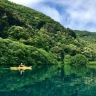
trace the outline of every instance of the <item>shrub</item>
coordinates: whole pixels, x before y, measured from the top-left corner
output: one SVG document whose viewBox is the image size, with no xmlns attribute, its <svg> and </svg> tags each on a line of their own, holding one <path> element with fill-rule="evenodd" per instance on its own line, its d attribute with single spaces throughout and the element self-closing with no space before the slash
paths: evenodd
<svg viewBox="0 0 96 96">
<path fill-rule="evenodd" d="M 77 66 L 78 65 L 86 65 L 88 61 L 86 57 L 85 56 L 81 54 L 78 54 L 72 57 L 71 58 L 70 64 L 73 65 Z"/>
</svg>

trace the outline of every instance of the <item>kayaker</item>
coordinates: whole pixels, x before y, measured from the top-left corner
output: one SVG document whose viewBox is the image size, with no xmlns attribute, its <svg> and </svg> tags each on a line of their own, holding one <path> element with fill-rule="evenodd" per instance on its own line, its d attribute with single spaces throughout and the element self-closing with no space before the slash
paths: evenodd
<svg viewBox="0 0 96 96">
<path fill-rule="evenodd" d="M 25 66 L 21 63 L 19 66 L 20 67 L 21 67 Z"/>
<path fill-rule="evenodd" d="M 21 68 L 19 71 L 20 71 L 20 75 L 21 74 L 25 71 Z M 20 67 L 24 67 L 24 64 L 22 63 L 18 66 Z"/>
</svg>

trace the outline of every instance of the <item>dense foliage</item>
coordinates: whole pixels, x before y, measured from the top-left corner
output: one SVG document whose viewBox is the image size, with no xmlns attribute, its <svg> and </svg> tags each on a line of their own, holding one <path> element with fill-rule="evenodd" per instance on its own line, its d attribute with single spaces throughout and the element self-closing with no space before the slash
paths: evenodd
<svg viewBox="0 0 96 96">
<path fill-rule="evenodd" d="M 75 66 L 82 65 L 83 66 L 87 64 L 88 60 L 87 59 L 84 55 L 80 54 L 78 54 L 76 55 L 72 57 L 71 56 L 71 60 L 70 64 L 73 65 L 77 65 Z"/>
<path fill-rule="evenodd" d="M 82 54 L 88 58 L 88 60 L 95 61 L 96 59 L 96 50 L 94 54 L 94 52 L 90 46 L 86 46 L 86 43 L 81 40 L 85 40 L 83 39 L 79 39 L 79 35 L 81 36 L 80 34 L 76 36 L 76 34 L 79 32 L 69 29 L 71 28 L 66 28 L 64 27 L 60 24 L 49 17 L 39 12 L 29 8 L 10 2 L 7 0 L 0 0 L 0 41 L 1 45 L 0 52 L 1 52 L 0 57 L 0 63 L 6 65 L 7 63 L 12 64 L 17 64 L 21 62 L 33 64 L 47 64 L 45 63 L 55 64 L 62 61 L 63 63 L 65 55 L 69 54 L 70 56 L 74 56 L 77 54 Z M 93 44 L 94 47 L 95 45 L 95 43 L 91 43 Z M 86 34 L 90 34 L 92 33 L 88 33 Z"/>
<path fill-rule="evenodd" d="M 45 51 L 41 49 L 38 49 L 32 46 L 27 46 L 21 43 L 7 39 L 4 39 L 0 38 L 0 58 L 1 56 L 0 60 L 0 64 L 3 65 L 10 64 L 15 65 L 20 63 L 21 62 L 22 62 L 29 65 L 30 64 L 50 64 L 50 63 L 52 64 L 57 63 L 54 56 L 52 54 Z"/>
<path fill-rule="evenodd" d="M 84 45 L 85 46 L 81 49 L 81 53 L 86 56 L 89 60 L 90 61 L 96 61 L 96 33 L 94 32 L 81 31 L 75 30 L 75 32 L 80 43 Z"/>
</svg>

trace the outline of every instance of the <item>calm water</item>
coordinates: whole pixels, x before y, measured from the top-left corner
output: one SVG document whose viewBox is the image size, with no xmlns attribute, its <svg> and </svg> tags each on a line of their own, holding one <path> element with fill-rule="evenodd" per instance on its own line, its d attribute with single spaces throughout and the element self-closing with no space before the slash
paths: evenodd
<svg viewBox="0 0 96 96">
<path fill-rule="evenodd" d="M 86 67 L 71 67 L 67 65 L 65 66 L 52 65 L 52 66 L 47 65 L 43 65 L 41 66 L 33 66 L 33 68 L 30 72 L 30 70 L 27 70 L 21 75 L 19 71 L 13 71 L 7 68 L 0 68 L 0 96 L 96 96 L 96 71 L 95 67 L 90 68 Z"/>
</svg>

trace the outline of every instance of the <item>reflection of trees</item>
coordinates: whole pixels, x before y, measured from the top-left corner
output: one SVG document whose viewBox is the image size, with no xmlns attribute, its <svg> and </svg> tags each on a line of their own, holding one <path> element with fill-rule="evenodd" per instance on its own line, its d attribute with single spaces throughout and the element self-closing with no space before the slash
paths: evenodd
<svg viewBox="0 0 96 96">
<path fill-rule="evenodd" d="M 62 65 L 61 68 L 61 77 L 63 81 L 65 76 L 64 69 L 64 65 Z"/>
<path fill-rule="evenodd" d="M 65 65 L 63 65 L 60 67 L 59 68 L 59 77 L 58 75 L 57 68 L 58 70 L 58 65 L 54 65 L 50 66 L 46 65 L 39 65 L 37 66 L 33 66 L 33 67 L 32 71 L 27 71 L 23 73 L 25 74 L 20 75 L 19 72 L 15 71 L 12 71 L 8 70 L 4 72 L 0 71 L 0 76 L 3 78 L 0 78 L 0 95 L 2 91 L 3 96 L 21 96 L 19 95 L 23 94 L 23 96 L 44 96 L 42 95 L 49 96 L 88 96 L 88 94 L 93 93 L 89 96 L 94 96 L 94 94 L 96 87 L 96 78 L 95 73 L 96 71 L 92 69 L 90 70 L 86 70 L 86 68 L 76 68 L 76 67 L 71 69 L 70 67 L 70 74 L 66 74 L 65 69 L 64 70 Z M 7 75 L 8 78 L 6 78 Z M 5 76 L 4 75 L 5 73 Z M 4 81 L 6 82 L 3 82 Z"/>
</svg>

